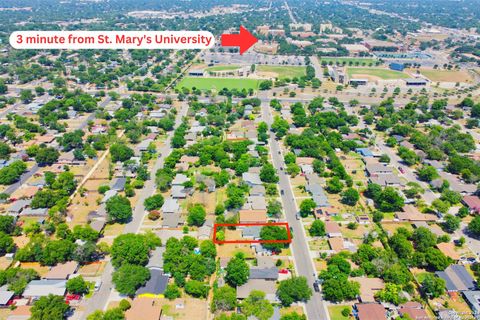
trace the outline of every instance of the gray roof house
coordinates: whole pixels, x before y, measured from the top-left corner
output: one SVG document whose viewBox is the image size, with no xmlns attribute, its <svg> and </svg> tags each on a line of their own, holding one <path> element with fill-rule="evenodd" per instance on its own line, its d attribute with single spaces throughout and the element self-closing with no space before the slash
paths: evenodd
<svg viewBox="0 0 480 320">
<path fill-rule="evenodd" d="M 242 177 L 243 181 L 247 183 L 249 186 L 262 185 L 259 174 L 255 173 L 248 172 L 244 172 L 242 175 Z"/>
<path fill-rule="evenodd" d="M 136 292 L 137 295 L 146 294 L 156 294 L 154 295 L 162 294 L 165 292 L 169 279 L 168 275 L 163 274 L 163 271 L 159 268 L 150 268 L 150 279 L 146 282 L 144 286 L 139 288 Z"/>
<path fill-rule="evenodd" d="M 27 286 L 23 294 L 23 297 L 30 298 L 37 298 L 50 295 L 51 294 L 60 296 L 64 296 L 66 289 L 66 280 L 52 280 L 44 279 L 42 280 L 32 280 Z"/>
<path fill-rule="evenodd" d="M 264 186 L 262 185 L 254 185 L 250 190 L 249 192 L 250 196 L 265 196 L 266 191 Z"/>
<path fill-rule="evenodd" d="M 250 226 L 246 227 L 242 227 L 242 237 L 248 239 L 260 239 L 260 235 L 261 227 L 259 226 Z"/>
<path fill-rule="evenodd" d="M 41 208 L 33 209 L 29 207 L 27 208 L 26 208 L 19 214 L 22 216 L 29 216 L 44 217 L 48 215 L 48 208 Z"/>
<path fill-rule="evenodd" d="M 190 180 L 189 179 L 186 175 L 182 174 L 177 174 L 172 182 L 172 184 L 173 186 L 178 185 L 182 185 L 186 182 Z"/>
<path fill-rule="evenodd" d="M 111 198 L 116 195 L 117 195 L 117 191 L 115 190 L 109 190 L 107 191 L 106 191 L 103 198 L 101 202 L 104 203 L 105 203 Z"/>
<path fill-rule="evenodd" d="M 477 291 L 464 291 L 463 294 L 465 300 L 470 307 L 474 315 L 480 315 L 480 291 L 476 290 Z"/>
<path fill-rule="evenodd" d="M 374 163 L 372 164 L 367 164 L 365 167 L 366 172 L 371 176 L 373 175 L 384 174 L 392 174 L 393 172 L 392 168 L 388 166 L 386 166 L 380 163 Z"/>
<path fill-rule="evenodd" d="M 7 210 L 7 213 L 15 215 L 21 214 L 19 213 L 30 204 L 32 200 L 17 200 L 10 205 Z"/>
<path fill-rule="evenodd" d="M 451 265 L 443 271 L 437 271 L 435 274 L 439 277 L 445 280 L 447 291 L 466 291 L 475 289 L 475 281 L 463 265 Z"/>
<path fill-rule="evenodd" d="M 161 211 L 165 214 L 171 213 L 175 213 L 179 211 L 180 207 L 178 202 L 176 199 L 168 198 L 167 198 L 162 206 Z"/>
<path fill-rule="evenodd" d="M 113 182 L 111 188 L 111 190 L 119 191 L 123 191 L 126 183 L 126 178 L 124 177 L 117 177 Z"/>
<path fill-rule="evenodd" d="M 178 199 L 182 199 L 186 198 L 187 194 L 185 187 L 182 185 L 173 185 L 171 189 L 171 194 L 172 198 Z"/>
<path fill-rule="evenodd" d="M 252 267 L 250 270 L 249 279 L 258 279 L 273 280 L 277 280 L 278 278 L 279 273 L 277 267 L 267 268 Z"/>
<path fill-rule="evenodd" d="M 14 295 L 14 292 L 12 291 L 7 290 L 7 285 L 5 285 L 0 288 L 0 306 L 7 306 L 8 302 L 11 300 Z"/>
</svg>

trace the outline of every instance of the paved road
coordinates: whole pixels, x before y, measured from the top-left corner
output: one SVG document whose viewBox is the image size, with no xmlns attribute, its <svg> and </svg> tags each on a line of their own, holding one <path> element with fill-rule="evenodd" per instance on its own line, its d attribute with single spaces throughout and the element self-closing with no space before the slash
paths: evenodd
<svg viewBox="0 0 480 320">
<path fill-rule="evenodd" d="M 323 69 L 321 65 L 317 55 L 311 55 L 310 58 L 311 65 L 315 70 L 315 77 L 322 81 L 323 78 Z"/>
<path fill-rule="evenodd" d="M 281 197 L 287 221 L 293 231 L 294 237 L 290 247 L 291 247 L 295 262 L 296 268 L 298 275 L 306 277 L 310 286 L 313 287 L 313 282 L 316 280 L 313 262 L 309 252 L 309 248 L 307 243 L 305 231 L 300 220 L 296 220 L 296 215 L 298 210 L 290 184 L 288 176 L 279 167 L 286 167 L 280 147 L 279 142 L 274 138 L 274 134 L 270 134 L 270 147 L 273 160 L 273 164 L 277 170 L 280 179 L 279 184 L 281 190 L 284 190 L 284 195 Z M 325 304 L 320 293 L 314 292 L 312 297 L 305 305 L 308 319 L 312 320 L 329 319 L 329 315 Z M 270 125 L 273 121 L 269 108 L 269 103 L 263 101 L 262 106 L 262 116 L 265 122 Z"/>
<path fill-rule="evenodd" d="M 133 212 L 132 220 L 124 227 L 123 233 L 138 233 L 145 214 L 145 209 L 143 203 L 146 198 L 154 194 L 156 189 L 155 180 L 155 172 L 163 166 L 165 158 L 172 152 L 171 144 L 171 140 L 173 136 L 173 131 L 171 131 L 167 134 L 167 138 L 163 147 L 159 151 L 159 155 L 151 171 L 151 179 L 146 182 L 143 189 L 139 193 L 139 197 Z M 81 320 L 85 318 L 96 310 L 103 310 L 107 307 L 109 298 L 113 287 L 112 280 L 113 266 L 109 260 L 101 277 L 102 285 L 99 290 L 90 299 L 85 300 L 86 308 L 84 312 L 81 316 Z M 175 128 L 177 128 L 181 123 L 183 117 L 187 115 L 188 107 L 188 102 L 183 102 L 181 110 L 176 117 Z"/>
</svg>

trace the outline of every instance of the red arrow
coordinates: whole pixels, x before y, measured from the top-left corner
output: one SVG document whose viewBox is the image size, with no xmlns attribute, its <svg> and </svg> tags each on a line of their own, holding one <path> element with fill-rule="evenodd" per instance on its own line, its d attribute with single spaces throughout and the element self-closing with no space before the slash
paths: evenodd
<svg viewBox="0 0 480 320">
<path fill-rule="evenodd" d="M 241 55 L 246 51 L 259 40 L 254 36 L 244 27 L 240 26 L 240 34 L 221 34 L 221 45 L 231 47 L 239 47 Z"/>
</svg>

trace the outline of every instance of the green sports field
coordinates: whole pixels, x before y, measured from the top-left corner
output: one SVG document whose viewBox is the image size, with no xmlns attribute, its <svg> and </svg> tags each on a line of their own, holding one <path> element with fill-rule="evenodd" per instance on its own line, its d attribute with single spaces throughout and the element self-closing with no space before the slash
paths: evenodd
<svg viewBox="0 0 480 320">
<path fill-rule="evenodd" d="M 255 79 L 237 78 L 219 78 L 185 77 L 180 81 L 176 87 L 180 90 L 183 86 L 190 89 L 195 88 L 202 90 L 220 90 L 224 88 L 231 89 L 252 89 L 256 90 L 258 88 L 259 80 Z"/>
<path fill-rule="evenodd" d="M 278 78 L 286 78 L 301 77 L 305 75 L 306 75 L 306 67 L 300 66 L 278 66 L 262 65 L 258 65 L 257 64 L 256 69 L 257 72 L 261 72 L 276 73 Z"/>
<path fill-rule="evenodd" d="M 340 57 L 321 57 L 319 62 L 328 64 L 331 62 L 334 64 L 342 64 L 351 65 L 349 64 L 362 66 L 363 65 L 371 65 L 369 64 L 376 65 L 374 64 L 378 61 L 377 59 L 369 58 L 360 58 Z"/>
<path fill-rule="evenodd" d="M 381 68 L 365 68 L 347 67 L 347 72 L 350 77 L 355 77 L 359 78 L 368 77 L 374 77 L 379 78 L 383 80 L 389 80 L 402 79 L 409 78 L 409 75 L 405 73 Z"/>
<path fill-rule="evenodd" d="M 214 66 L 206 68 L 205 71 L 209 72 L 222 71 L 231 71 L 239 69 L 241 67 L 238 65 L 217 65 L 219 66 Z"/>
</svg>

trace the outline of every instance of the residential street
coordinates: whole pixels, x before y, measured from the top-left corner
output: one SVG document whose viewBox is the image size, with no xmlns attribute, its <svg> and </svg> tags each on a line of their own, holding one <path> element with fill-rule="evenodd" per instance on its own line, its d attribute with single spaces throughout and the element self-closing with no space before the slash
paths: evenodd
<svg viewBox="0 0 480 320">
<path fill-rule="evenodd" d="M 280 190 L 285 191 L 281 197 L 284 210 L 287 221 L 293 232 L 293 240 L 290 246 L 294 257 L 296 269 L 298 275 L 306 277 L 310 286 L 313 290 L 313 284 L 316 279 L 316 275 L 312 259 L 309 253 L 309 249 L 304 228 L 303 227 L 301 221 L 296 219 L 296 215 L 298 211 L 297 205 L 290 185 L 289 179 L 284 170 L 280 170 L 281 167 L 286 167 L 280 148 L 279 142 L 275 138 L 274 134 L 270 133 L 269 143 L 273 162 L 280 179 L 279 184 Z M 313 296 L 305 305 L 308 319 L 329 319 L 328 311 L 320 293 L 313 291 Z M 262 116 L 265 122 L 270 126 L 273 121 L 268 102 L 262 102 Z"/>
<path fill-rule="evenodd" d="M 124 228 L 123 233 L 135 233 L 139 232 L 145 213 L 145 209 L 143 204 L 145 199 L 153 195 L 156 189 L 155 180 L 155 172 L 162 167 L 166 156 L 170 154 L 172 150 L 170 143 L 173 136 L 174 130 L 168 132 L 165 144 L 158 152 L 158 157 L 151 171 L 151 179 L 146 182 L 143 189 L 137 191 L 140 195 L 135 207 L 133 209 L 133 214 L 132 219 Z M 86 309 L 81 318 L 84 319 L 96 310 L 103 310 L 107 307 L 113 286 L 112 279 L 113 267 L 109 260 L 101 277 L 102 285 L 99 290 L 91 298 L 87 300 Z M 184 102 L 181 109 L 176 116 L 175 127 L 176 128 L 180 125 L 183 117 L 187 115 L 188 107 L 188 103 Z"/>
</svg>

